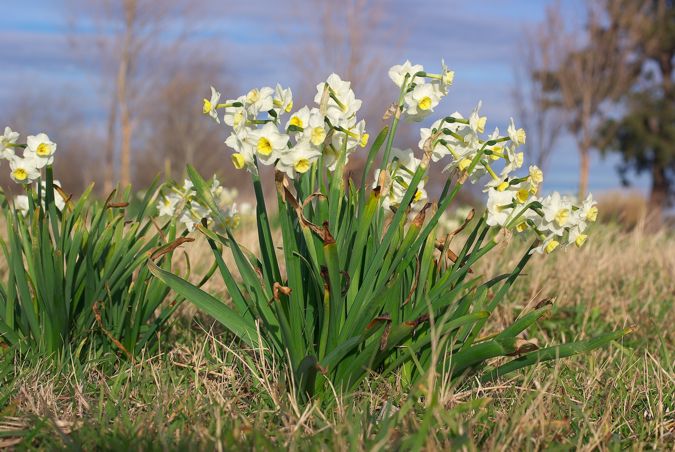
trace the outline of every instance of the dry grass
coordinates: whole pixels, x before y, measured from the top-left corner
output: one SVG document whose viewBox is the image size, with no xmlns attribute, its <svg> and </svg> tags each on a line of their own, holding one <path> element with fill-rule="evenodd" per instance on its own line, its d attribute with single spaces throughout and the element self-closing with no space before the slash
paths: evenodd
<svg viewBox="0 0 675 452">
<path fill-rule="evenodd" d="M 407 395 L 395 381 L 370 380 L 354 398 L 337 397 L 335 405 L 300 407 L 287 393 L 288 378 L 277 364 L 230 344 L 212 322 L 189 308 L 161 344 L 162 353 L 130 364 L 101 361 L 86 364 L 66 363 L 65 370 L 45 361 L 13 361 L 7 371 L 13 375 L 0 393 L 7 397 L 0 412 L 0 446 L 18 444 L 45 447 L 121 448 L 300 449 L 375 450 L 423 445 L 428 451 L 452 448 L 498 450 L 535 450 L 552 446 L 588 450 L 672 448 L 675 437 L 674 363 L 675 239 L 671 230 L 651 234 L 638 227 L 627 233 L 617 226 L 598 225 L 592 232 L 587 247 L 535 259 L 493 320 L 497 324 L 513 319 L 527 304 L 545 297 L 555 297 L 553 314 L 528 334 L 545 344 L 582 338 L 627 325 L 636 325 L 636 332 L 621 343 L 587 355 L 537 367 L 487 386 L 476 384 L 443 388 L 436 403 Z M 519 256 L 512 242 L 475 271 L 492 275 L 513 267 Z M 207 244 L 196 242 L 186 248 L 195 274 L 202 274 L 212 261 Z M 255 250 L 255 232 L 245 227 L 239 234 L 245 246 Z M 222 282 L 216 275 L 206 289 L 223 295 Z M 394 411 L 409 406 L 390 417 L 384 415 L 388 406 Z"/>
</svg>

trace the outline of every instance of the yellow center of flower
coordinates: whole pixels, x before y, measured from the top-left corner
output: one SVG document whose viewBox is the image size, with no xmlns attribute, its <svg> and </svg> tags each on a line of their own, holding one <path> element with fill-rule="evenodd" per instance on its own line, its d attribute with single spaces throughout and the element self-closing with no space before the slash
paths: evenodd
<svg viewBox="0 0 675 452">
<path fill-rule="evenodd" d="M 528 226 L 526 222 L 521 222 L 516 226 L 516 230 L 519 232 L 522 232 L 526 230 Z"/>
<path fill-rule="evenodd" d="M 13 171 L 13 175 L 16 180 L 21 181 L 25 180 L 26 179 L 28 175 L 26 170 L 22 168 L 18 168 Z"/>
<path fill-rule="evenodd" d="M 587 220 L 593 222 L 595 222 L 597 219 L 598 211 L 597 207 L 593 206 L 588 211 L 586 215 Z"/>
<path fill-rule="evenodd" d="M 492 152 L 494 152 L 490 155 L 490 159 L 493 160 L 497 160 L 500 158 L 500 154 L 502 154 L 502 150 L 504 149 L 500 146 L 495 146 L 492 148 Z"/>
<path fill-rule="evenodd" d="M 585 234 L 579 234 L 575 240 L 575 243 L 577 247 L 581 247 L 585 242 L 588 236 Z"/>
<path fill-rule="evenodd" d="M 522 128 L 521 128 L 516 131 L 516 138 L 518 143 L 521 144 L 525 144 L 526 142 L 526 133 L 524 129 Z"/>
<path fill-rule="evenodd" d="M 260 98 L 260 94 L 258 89 L 253 89 L 248 92 L 246 99 L 247 98 L 248 103 L 253 103 L 257 102 Z"/>
<path fill-rule="evenodd" d="M 302 119 L 297 116 L 292 116 L 289 122 L 291 124 L 290 125 L 301 128 L 304 128 L 304 125 Z"/>
<path fill-rule="evenodd" d="M 464 159 L 463 159 L 459 162 L 458 166 L 461 171 L 463 171 L 469 167 L 471 163 L 471 160 L 467 158 Z"/>
<path fill-rule="evenodd" d="M 530 171 L 530 175 L 531 181 L 535 184 L 539 184 L 544 181 L 543 180 L 543 173 L 539 168 L 535 168 Z"/>
<path fill-rule="evenodd" d="M 549 254 L 557 248 L 559 244 L 559 242 L 555 240 L 551 240 L 545 247 L 545 251 L 548 255 Z"/>
<path fill-rule="evenodd" d="M 557 213 L 555 217 L 555 220 L 559 226 L 563 226 L 566 222 L 569 216 L 569 209 L 560 209 Z"/>
<path fill-rule="evenodd" d="M 50 155 L 50 150 L 49 146 L 45 143 L 40 143 L 42 144 L 39 144 L 36 150 L 36 154 L 40 156 L 45 157 Z"/>
<path fill-rule="evenodd" d="M 521 153 L 517 153 L 515 157 L 515 164 L 517 167 L 521 167 L 523 163 L 524 159 L 524 153 L 520 152 Z"/>
<path fill-rule="evenodd" d="M 242 154 L 238 153 L 233 153 L 231 159 L 232 157 L 232 162 L 233 164 L 236 169 L 240 169 L 244 168 L 245 164 L 245 160 Z"/>
<path fill-rule="evenodd" d="M 529 190 L 525 188 L 522 188 L 517 191 L 516 196 L 516 200 L 521 204 L 526 202 L 529 197 Z"/>
<path fill-rule="evenodd" d="M 497 191 L 502 192 L 506 190 L 509 186 L 509 184 L 507 181 L 503 181 L 496 187 Z"/>
<path fill-rule="evenodd" d="M 324 141 L 326 136 L 326 134 L 325 130 L 321 127 L 316 127 L 312 129 L 312 130 L 310 139 L 313 145 L 317 146 L 321 145 Z"/>
<path fill-rule="evenodd" d="M 258 140 L 257 145 L 257 149 L 260 154 L 265 156 L 269 156 L 272 152 L 272 146 L 270 140 L 264 137 L 262 137 Z"/>
<path fill-rule="evenodd" d="M 432 105 L 432 101 L 430 97 L 426 96 L 424 97 L 418 101 L 418 108 L 421 110 L 428 110 L 430 109 Z"/>
<path fill-rule="evenodd" d="M 294 166 L 296 171 L 299 173 L 304 173 L 308 171 L 311 165 L 309 160 L 307 159 L 301 159 L 296 162 Z"/>
<path fill-rule="evenodd" d="M 369 139 L 369 135 L 368 133 L 364 133 L 361 137 L 359 143 L 361 147 L 365 147 L 367 144 Z"/>
<path fill-rule="evenodd" d="M 485 116 L 478 118 L 477 126 L 477 130 L 479 133 L 483 133 L 484 131 L 487 119 L 487 117 Z"/>
<path fill-rule="evenodd" d="M 292 100 L 286 105 L 285 110 L 287 113 L 291 111 L 293 107 L 293 102 Z"/>
<path fill-rule="evenodd" d="M 211 111 L 212 107 L 212 106 L 211 102 L 207 99 L 203 99 L 203 114 L 207 114 Z"/>
</svg>

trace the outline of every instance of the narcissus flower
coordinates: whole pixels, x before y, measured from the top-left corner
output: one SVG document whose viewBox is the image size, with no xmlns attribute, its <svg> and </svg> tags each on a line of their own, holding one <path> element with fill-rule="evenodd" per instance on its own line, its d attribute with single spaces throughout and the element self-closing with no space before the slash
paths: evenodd
<svg viewBox="0 0 675 452">
<path fill-rule="evenodd" d="M 11 171 L 10 176 L 15 182 L 23 185 L 32 183 L 40 177 L 40 173 L 38 165 L 39 163 L 37 158 L 31 155 L 22 158 L 17 156 L 9 160 L 10 169 Z"/>
<path fill-rule="evenodd" d="M 392 148 L 391 159 L 386 168 L 387 175 L 383 188 L 381 186 L 382 206 L 386 211 L 393 207 L 398 208 L 400 206 L 413 178 L 422 161 L 416 157 L 411 149 L 403 149 Z M 423 207 L 427 199 L 427 193 L 424 187 L 426 179 L 426 174 L 419 183 L 411 201 L 411 209 L 418 210 Z M 373 185 L 373 189 L 378 185 L 381 173 L 378 169 L 374 174 L 375 178 Z"/>
<path fill-rule="evenodd" d="M 283 89 L 280 84 L 277 84 L 274 91 L 273 102 L 273 109 L 279 117 L 282 113 L 289 113 L 293 107 L 293 103 L 292 92 L 290 88 Z"/>
<path fill-rule="evenodd" d="M 3 135 L 0 135 L 0 159 L 8 159 L 15 156 L 14 148 L 17 141 L 19 137 L 19 133 L 12 131 L 10 127 L 5 127 Z"/>
<path fill-rule="evenodd" d="M 28 136 L 26 142 L 27 146 L 24 152 L 24 157 L 31 155 L 36 156 L 36 164 L 37 168 L 41 168 L 47 165 L 51 165 L 53 162 L 53 156 L 57 147 L 56 143 L 52 142 L 46 134 L 42 133 L 34 136 Z"/>
<path fill-rule="evenodd" d="M 309 126 L 310 111 L 309 107 L 305 106 L 299 110 L 292 114 L 288 121 L 286 125 L 287 130 L 292 126 L 298 130 L 290 130 L 289 133 L 293 133 L 302 132 L 305 128 Z"/>
<path fill-rule="evenodd" d="M 521 128 L 516 129 L 515 124 L 513 118 L 511 118 L 507 131 L 509 137 L 516 147 L 522 145 L 526 143 L 526 134 L 525 129 Z"/>
<path fill-rule="evenodd" d="M 351 83 L 348 81 L 344 81 L 336 74 L 334 73 L 329 76 L 327 80 L 317 85 L 317 93 L 314 100 L 320 106 L 325 95 L 327 97 L 325 113 L 333 126 L 348 127 L 352 126 L 356 120 L 356 112 L 360 109 L 362 102 L 356 98 L 354 93 L 351 89 Z"/>
<path fill-rule="evenodd" d="M 311 144 L 307 138 L 299 142 L 294 146 L 281 154 L 279 162 L 277 164 L 277 169 L 287 174 L 289 178 L 294 179 L 297 174 L 303 174 L 310 170 L 312 164 L 322 155 L 320 150 Z"/>
<path fill-rule="evenodd" d="M 418 85 L 410 92 L 405 95 L 405 113 L 410 120 L 416 121 L 420 121 L 431 114 L 433 110 L 439 103 L 443 95 L 436 84 L 424 83 Z"/>
<path fill-rule="evenodd" d="M 478 115 L 481 107 L 482 107 L 482 101 L 479 102 L 469 117 L 469 125 L 472 130 L 477 133 L 483 133 L 486 125 L 487 117 Z"/>
<path fill-rule="evenodd" d="M 281 153 L 288 148 L 289 135 L 280 133 L 277 126 L 272 123 L 266 123 L 260 128 L 252 131 L 245 140 L 254 147 L 256 156 L 261 163 L 268 165 L 272 164 L 275 160 L 279 158 Z"/>
<path fill-rule="evenodd" d="M 406 75 L 408 76 L 408 82 L 412 81 L 416 73 L 424 71 L 423 65 L 413 65 L 408 59 L 401 65 L 395 65 L 390 68 L 388 73 L 390 78 L 396 85 L 396 86 L 401 87 L 405 79 Z"/>
<path fill-rule="evenodd" d="M 29 200 L 28 196 L 24 195 L 19 195 L 14 198 L 14 209 L 18 212 L 24 217 L 27 215 L 30 208 L 29 205 Z"/>
<path fill-rule="evenodd" d="M 211 95 L 210 99 L 203 98 L 203 114 L 207 115 L 214 119 L 218 123 L 220 123 L 220 119 L 218 115 L 217 108 L 221 95 L 212 85 L 211 87 Z"/>
<path fill-rule="evenodd" d="M 270 87 L 263 87 L 261 88 L 255 88 L 250 90 L 245 97 L 245 105 L 246 109 L 251 116 L 255 117 L 260 113 L 272 110 L 274 103 L 274 90 Z"/>
</svg>

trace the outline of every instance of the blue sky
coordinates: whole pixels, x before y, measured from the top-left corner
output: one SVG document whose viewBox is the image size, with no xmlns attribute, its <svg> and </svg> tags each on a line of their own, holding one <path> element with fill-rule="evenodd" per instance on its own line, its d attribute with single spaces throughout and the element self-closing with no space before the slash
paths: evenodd
<svg viewBox="0 0 675 452">
<path fill-rule="evenodd" d="M 516 110 L 511 94 L 514 81 L 513 75 L 523 31 L 543 19 L 548 1 L 522 0 L 421 0 L 415 1 L 387 0 L 380 25 L 384 32 L 374 36 L 368 47 L 393 65 L 407 59 L 431 68 L 437 67 L 441 58 L 456 72 L 455 85 L 438 113 L 469 112 L 479 99 L 483 101 L 483 113 L 489 117 L 489 124 L 503 127 Z M 89 104 L 92 118 L 104 110 L 104 102 L 96 103 L 97 73 L 87 61 L 87 53 L 97 51 L 92 44 L 74 53 L 69 41 L 70 23 L 80 19 L 68 0 L 3 0 L 0 18 L 0 61 L 4 62 L 0 75 L 0 104 L 5 104 L 40 87 L 82 97 L 82 88 L 90 92 L 82 98 Z M 272 85 L 278 82 L 296 88 L 302 76 L 294 69 L 289 57 L 297 43 L 312 38 L 317 23 L 311 23 L 313 1 L 307 0 L 233 2 L 226 0 L 205 1 L 201 13 L 198 38 L 200 45 L 219 44 L 211 58 L 222 61 L 229 77 L 235 78 L 240 86 Z M 546 188 L 572 192 L 576 187 L 578 161 L 575 146 L 567 136 L 559 142 L 547 172 Z M 591 170 L 590 189 L 597 192 L 619 188 L 614 159 L 604 160 L 594 154 Z M 564 3 L 567 15 L 574 18 L 582 0 L 569 0 Z M 643 177 L 635 185 L 644 191 L 648 183 Z M 302 9 L 302 21 L 287 11 Z M 317 74 L 314 78 L 318 81 L 328 74 Z M 382 74 L 383 83 L 389 83 L 386 74 Z M 340 7 L 341 1 L 335 0 L 335 8 Z M 356 92 L 367 101 L 369 96 Z"/>
</svg>

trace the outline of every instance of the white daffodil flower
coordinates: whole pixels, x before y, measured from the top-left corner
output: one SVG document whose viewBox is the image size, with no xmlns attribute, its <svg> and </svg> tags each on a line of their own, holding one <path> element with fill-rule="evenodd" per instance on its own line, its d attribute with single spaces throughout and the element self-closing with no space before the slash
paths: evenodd
<svg viewBox="0 0 675 452">
<path fill-rule="evenodd" d="M 483 133 L 485 129 L 487 118 L 486 116 L 480 116 L 479 112 L 482 106 L 482 101 L 479 102 L 469 117 L 469 125 L 472 130 L 476 133 Z"/>
<path fill-rule="evenodd" d="M 61 188 L 62 186 L 59 180 L 53 180 L 54 192 L 54 204 L 56 208 L 61 212 L 65 206 L 65 200 L 62 195 L 60 191 L 55 188 L 57 187 Z M 46 181 L 42 181 L 41 186 L 43 193 L 45 192 L 47 185 Z M 44 209 L 44 198 L 42 201 Z"/>
<path fill-rule="evenodd" d="M 228 106 L 224 108 L 223 117 L 225 124 L 231 127 L 236 131 L 238 131 L 245 127 L 249 114 L 244 106 L 245 100 L 245 96 L 240 96 L 238 99 L 225 101 Z M 234 104 L 240 105 L 235 107 Z"/>
<path fill-rule="evenodd" d="M 322 154 L 316 147 L 312 145 L 308 139 L 300 141 L 293 147 L 282 154 L 277 165 L 277 169 L 287 174 L 290 179 L 295 179 L 296 175 L 306 173 Z"/>
<path fill-rule="evenodd" d="M 254 119 L 260 113 L 272 110 L 274 105 L 274 90 L 270 87 L 264 87 L 260 88 L 256 88 L 252 89 L 246 94 L 244 102 L 247 111 Z"/>
<path fill-rule="evenodd" d="M 286 125 L 286 130 L 288 130 L 290 126 L 294 126 L 302 131 L 307 127 L 309 127 L 310 111 L 309 107 L 305 106 L 299 110 L 292 114 L 288 121 Z M 298 131 L 289 131 L 289 133 L 298 133 Z"/>
<path fill-rule="evenodd" d="M 578 224 L 569 230 L 568 241 L 568 245 L 574 244 L 578 247 L 582 247 L 586 240 L 588 236 L 584 234 L 584 230 Z"/>
<path fill-rule="evenodd" d="M 441 72 L 440 85 L 441 91 L 445 94 L 447 94 L 449 87 L 453 84 L 454 80 L 455 73 L 448 68 L 443 59 L 441 62 L 442 71 Z"/>
<path fill-rule="evenodd" d="M 347 151 L 351 153 L 359 147 L 366 147 L 370 136 L 365 129 L 366 125 L 365 120 L 361 120 L 353 126 L 349 128 L 347 132 L 334 132 L 332 142 L 335 149 L 342 151 L 345 145 L 344 140 L 347 139 L 346 147 Z"/>
<path fill-rule="evenodd" d="M 437 85 L 428 83 L 423 83 L 415 86 L 413 90 L 407 93 L 404 98 L 405 104 L 405 112 L 409 120 L 416 121 L 420 121 L 432 113 L 434 108 L 438 105 L 443 95 Z"/>
<path fill-rule="evenodd" d="M 511 190 L 505 190 L 501 191 L 493 188 L 488 189 L 487 212 L 488 212 L 486 224 L 490 226 L 506 226 L 514 211 L 514 192 Z"/>
<path fill-rule="evenodd" d="M 528 253 L 531 254 L 537 253 L 540 254 L 549 254 L 553 252 L 560 244 L 558 240 L 556 240 L 555 236 L 550 236 L 543 240 L 540 246 L 534 248 Z"/>
<path fill-rule="evenodd" d="M 21 157 L 17 156 L 9 160 L 10 169 L 11 171 L 10 175 L 12 179 L 15 182 L 23 185 L 32 183 L 40 177 L 40 171 L 38 165 L 38 158 L 32 155 Z"/>
<path fill-rule="evenodd" d="M 325 113 L 332 125 L 347 128 L 351 126 L 355 123 L 356 112 L 361 108 L 362 101 L 356 98 L 354 93 L 351 89 L 351 83 L 348 81 L 343 81 L 337 74 L 333 73 L 327 78 L 326 82 L 319 83 L 317 86 L 317 93 L 314 100 L 320 107 L 324 94 L 324 89 L 328 90 L 328 97 Z"/>
<path fill-rule="evenodd" d="M 410 149 L 404 149 L 392 148 L 391 152 L 390 161 L 387 166 L 387 179 L 382 189 L 382 206 L 386 211 L 393 207 L 399 207 L 420 164 L 421 160 L 415 157 L 414 152 Z M 419 183 L 411 202 L 411 206 L 413 210 L 418 210 L 423 207 L 427 199 L 427 193 L 424 187 L 426 179 L 426 175 Z M 375 179 L 372 187 L 375 188 L 379 182 L 380 171 L 378 170 L 374 173 Z"/>
<path fill-rule="evenodd" d="M 179 203 L 183 198 L 179 195 L 175 193 L 168 193 L 170 194 L 161 197 L 157 203 L 157 207 L 159 216 L 174 216 L 177 207 Z"/>
<path fill-rule="evenodd" d="M 327 136 L 328 128 L 325 122 L 325 118 L 318 108 L 311 108 L 308 123 L 300 137 L 310 140 L 311 144 L 317 147 L 321 146 L 324 142 Z"/>
<path fill-rule="evenodd" d="M 562 197 L 558 192 L 555 192 L 541 200 L 542 208 L 544 215 L 544 219 L 546 223 L 539 227 L 543 230 L 547 230 L 558 236 L 562 236 L 566 227 L 570 221 L 570 217 L 572 213 L 572 203 L 570 199 L 566 197 Z"/>
<path fill-rule="evenodd" d="M 193 201 L 187 207 L 179 219 L 179 222 L 183 224 L 189 232 L 194 231 L 196 223 L 201 223 L 202 219 L 210 220 L 209 210 L 198 203 Z"/>
<path fill-rule="evenodd" d="M 536 186 L 540 185 L 543 182 L 544 178 L 542 170 L 535 165 L 530 165 L 528 171 L 531 183 Z"/>
<path fill-rule="evenodd" d="M 5 127 L 3 135 L 0 135 L 0 159 L 9 159 L 15 156 L 14 148 L 17 141 L 19 137 L 19 133 L 14 131 L 9 127 Z"/>
<path fill-rule="evenodd" d="M 283 89 L 280 84 L 277 84 L 275 88 L 273 99 L 273 109 L 276 113 L 278 117 L 285 113 L 289 113 L 293 107 L 293 101 L 292 92 L 290 88 Z"/>
<path fill-rule="evenodd" d="M 25 217 L 28 213 L 29 209 L 29 200 L 28 196 L 24 195 L 17 195 L 14 199 L 14 207 L 17 212 L 21 213 L 21 215 Z"/>
<path fill-rule="evenodd" d="M 234 132 L 225 140 L 225 144 L 235 151 L 231 157 L 233 165 L 238 169 L 246 169 L 252 172 L 255 171 L 255 143 L 253 143 L 253 139 L 248 139 L 251 132 L 249 128 L 243 128 L 238 132 Z"/>
<path fill-rule="evenodd" d="M 420 128 L 420 140 L 418 143 L 419 148 L 423 150 L 427 140 L 441 127 L 450 131 L 455 135 L 461 137 L 465 134 L 464 130 L 469 128 L 464 124 L 455 122 L 453 123 L 443 122 L 443 119 L 439 119 L 432 124 L 430 128 Z M 458 139 L 452 135 L 441 134 L 432 149 L 432 159 L 435 163 L 448 155 L 452 154 L 451 150 L 456 146 Z M 458 112 L 454 112 L 450 116 L 456 119 L 463 119 L 462 115 Z M 441 138 L 446 144 L 440 142 Z"/>
<path fill-rule="evenodd" d="M 212 118 L 218 123 L 220 123 L 220 119 L 217 110 L 218 103 L 222 94 L 214 89 L 211 85 L 211 95 L 210 99 L 203 98 L 203 114 L 208 115 Z"/>
<path fill-rule="evenodd" d="M 516 147 L 517 147 L 526 143 L 526 133 L 524 129 L 520 128 L 516 129 L 515 124 L 513 118 L 510 118 L 510 122 L 507 129 L 507 133 L 509 137 Z"/>
<path fill-rule="evenodd" d="M 27 146 L 24 152 L 24 157 L 28 157 L 30 155 L 37 157 L 36 162 L 37 168 L 42 168 L 53 163 L 54 156 L 57 146 L 57 144 L 51 141 L 47 135 L 43 133 L 39 133 L 38 135 L 32 136 L 33 135 L 27 137 L 26 142 Z"/>
<path fill-rule="evenodd" d="M 249 144 L 253 146 L 255 150 L 255 154 L 260 162 L 266 165 L 272 164 L 280 157 L 281 153 L 288 149 L 288 144 L 289 136 L 279 132 L 277 125 L 270 123 L 266 123 L 261 128 L 253 130 L 246 139 Z"/>
<path fill-rule="evenodd" d="M 406 75 L 408 75 L 408 82 L 412 81 L 416 73 L 424 71 L 423 65 L 413 65 L 408 59 L 401 65 L 395 65 L 390 68 L 388 73 L 391 80 L 400 88 L 405 80 Z"/>
</svg>

